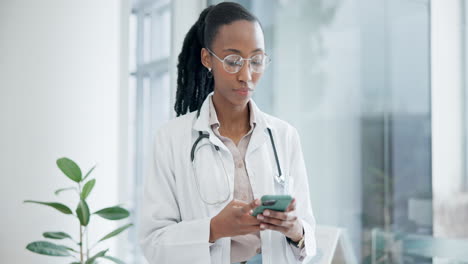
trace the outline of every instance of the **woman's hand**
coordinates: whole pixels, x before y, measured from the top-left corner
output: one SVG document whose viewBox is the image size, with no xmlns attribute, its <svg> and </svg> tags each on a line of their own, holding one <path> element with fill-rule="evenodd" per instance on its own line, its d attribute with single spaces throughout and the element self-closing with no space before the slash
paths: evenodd
<svg viewBox="0 0 468 264">
<path fill-rule="evenodd" d="M 283 212 L 275 211 L 266 209 L 262 214 L 257 214 L 257 220 L 261 221 L 260 228 L 262 230 L 269 229 L 278 231 L 282 233 L 287 237 L 288 237 L 295 242 L 297 242 L 302 238 L 303 234 L 303 229 L 302 224 L 295 214 L 296 203 L 296 199 L 293 199 L 287 209 Z"/>
<path fill-rule="evenodd" d="M 261 204 L 259 199 L 255 199 L 250 203 L 246 203 L 238 200 L 234 200 L 227 204 L 220 213 L 211 219 L 210 226 L 210 236 L 209 240 L 212 244 L 216 240 L 223 237 L 229 237 L 247 234 L 259 231 L 260 229 L 260 220 L 252 216 L 251 217 L 252 210 Z"/>
</svg>

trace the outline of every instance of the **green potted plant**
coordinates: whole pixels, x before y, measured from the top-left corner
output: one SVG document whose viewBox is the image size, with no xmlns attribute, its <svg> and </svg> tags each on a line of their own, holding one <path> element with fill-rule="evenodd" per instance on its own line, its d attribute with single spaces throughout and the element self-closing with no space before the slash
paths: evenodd
<svg viewBox="0 0 468 264">
<path fill-rule="evenodd" d="M 131 223 L 124 225 L 105 235 L 93 244 L 88 243 L 88 228 L 92 214 L 110 220 L 120 220 L 129 217 L 129 211 L 119 206 L 108 207 L 91 213 L 88 204 L 86 200 L 95 186 L 96 180 L 94 179 L 87 180 L 90 175 L 96 166 L 92 167 L 83 177 L 80 167 L 70 159 L 65 157 L 57 160 L 56 163 L 59 169 L 71 180 L 77 185 L 75 186 L 59 189 L 55 191 L 55 196 L 64 191 L 75 191 L 78 197 L 76 211 L 72 211 L 66 204 L 55 202 L 45 202 L 29 200 L 23 201 L 26 203 L 32 203 L 44 205 L 55 209 L 64 214 L 73 216 L 77 218 L 79 223 L 79 240 L 74 239 L 71 235 L 61 231 L 46 232 L 42 233 L 44 238 L 55 240 L 69 240 L 73 243 L 73 247 L 54 243 L 47 241 L 36 241 L 28 244 L 25 248 L 35 253 L 51 256 L 71 257 L 75 260 L 71 264 L 95 264 L 97 259 L 106 259 L 115 263 L 122 264 L 124 262 L 114 257 L 107 255 L 108 249 L 93 253 L 93 249 L 100 243 L 121 233 L 133 225 Z"/>
</svg>

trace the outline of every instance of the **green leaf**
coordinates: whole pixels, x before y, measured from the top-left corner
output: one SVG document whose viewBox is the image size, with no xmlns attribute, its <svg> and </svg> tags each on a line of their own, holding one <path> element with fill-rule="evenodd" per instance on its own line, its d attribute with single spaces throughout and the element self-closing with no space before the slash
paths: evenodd
<svg viewBox="0 0 468 264">
<path fill-rule="evenodd" d="M 45 238 L 56 239 L 63 239 L 67 238 L 72 239 L 71 236 L 66 233 L 62 232 L 46 232 L 42 234 Z"/>
<path fill-rule="evenodd" d="M 98 211 L 94 213 L 106 219 L 111 220 L 118 220 L 123 219 L 129 216 L 129 212 L 125 209 L 121 207 L 115 206 L 113 207 L 105 208 Z"/>
<path fill-rule="evenodd" d="M 113 261 L 115 263 L 120 264 L 124 264 L 126 263 L 121 260 L 114 257 L 108 256 L 104 256 L 101 258 L 103 258 Z"/>
<path fill-rule="evenodd" d="M 87 172 L 85 176 L 82 180 L 83 182 L 85 180 L 96 167 L 98 165 L 93 166 L 88 172 Z"/>
<path fill-rule="evenodd" d="M 69 247 L 64 247 L 68 250 L 76 253 L 81 253 L 79 252 L 78 251 L 74 249 Z"/>
<path fill-rule="evenodd" d="M 81 199 L 85 200 L 88 196 L 94 187 L 96 180 L 94 179 L 92 179 L 85 184 L 81 193 Z"/>
<path fill-rule="evenodd" d="M 70 254 L 66 247 L 52 243 L 45 241 L 37 241 L 31 243 L 27 245 L 26 249 L 27 249 L 35 253 L 52 256 L 70 256 Z"/>
<path fill-rule="evenodd" d="M 111 232 L 99 240 L 98 242 L 108 239 L 119 234 L 125 230 L 126 229 L 133 225 L 134 224 L 128 224 L 126 225 L 121 227 Z"/>
<path fill-rule="evenodd" d="M 62 172 L 68 177 L 72 180 L 78 183 L 80 182 L 82 178 L 82 174 L 81 170 L 77 164 L 73 161 L 65 157 L 61 158 L 56 161 L 57 165 Z"/>
<path fill-rule="evenodd" d="M 58 195 L 59 193 L 67 190 L 76 189 L 76 187 L 69 187 L 67 188 L 62 188 L 55 191 L 55 195 Z"/>
<path fill-rule="evenodd" d="M 80 221 L 80 224 L 83 226 L 87 226 L 89 222 L 90 218 L 90 213 L 89 208 L 85 200 L 81 199 L 77 207 L 76 212 L 77 215 Z"/>
<path fill-rule="evenodd" d="M 86 264 L 93 264 L 94 262 L 97 258 L 105 256 L 106 252 L 110 249 L 106 249 L 106 250 L 101 251 L 96 254 L 88 259 L 85 263 Z"/>
<path fill-rule="evenodd" d="M 40 204 L 52 207 L 65 214 L 73 214 L 70 208 L 69 208 L 65 205 L 60 203 L 50 202 L 44 202 L 28 200 L 25 200 L 24 203 L 33 203 Z"/>
</svg>

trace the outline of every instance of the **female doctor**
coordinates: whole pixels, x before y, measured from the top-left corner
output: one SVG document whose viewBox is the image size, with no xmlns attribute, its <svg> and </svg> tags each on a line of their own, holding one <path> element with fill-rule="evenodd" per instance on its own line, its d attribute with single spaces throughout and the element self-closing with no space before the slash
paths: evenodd
<svg viewBox="0 0 468 264">
<path fill-rule="evenodd" d="M 177 90 L 175 108 L 178 117 L 164 125 L 155 135 L 153 159 L 146 175 L 141 220 L 140 241 L 145 256 L 150 264 L 171 263 L 306 263 L 315 255 L 316 247 L 314 234 L 315 223 L 309 198 L 308 181 L 298 134 L 295 128 L 285 122 L 260 111 L 251 98 L 256 86 L 270 60 L 265 52 L 263 31 L 258 19 L 239 4 L 225 2 L 205 9 L 186 35 L 179 58 Z M 261 195 L 288 194 L 294 198 L 285 212 L 267 210 L 255 217 L 250 214 L 259 204 Z"/>
</svg>

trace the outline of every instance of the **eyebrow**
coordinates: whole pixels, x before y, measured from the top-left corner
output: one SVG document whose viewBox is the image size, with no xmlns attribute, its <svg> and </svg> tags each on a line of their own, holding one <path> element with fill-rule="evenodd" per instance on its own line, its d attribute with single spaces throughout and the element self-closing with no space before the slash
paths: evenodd
<svg viewBox="0 0 468 264">
<path fill-rule="evenodd" d="M 240 53 L 242 52 L 236 49 L 228 48 L 230 49 L 224 49 L 223 52 L 229 51 L 227 52 L 233 52 L 238 54 L 242 54 Z M 250 53 L 254 53 L 259 51 L 263 51 L 263 49 L 262 48 L 258 48 L 254 50 Z"/>
</svg>

